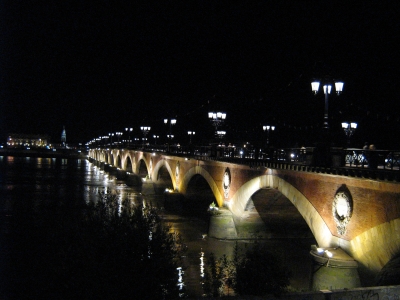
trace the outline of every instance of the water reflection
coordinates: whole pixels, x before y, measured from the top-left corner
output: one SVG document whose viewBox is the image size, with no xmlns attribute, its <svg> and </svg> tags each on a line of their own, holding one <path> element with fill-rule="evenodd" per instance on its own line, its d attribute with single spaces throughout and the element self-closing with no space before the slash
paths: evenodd
<svg viewBox="0 0 400 300">
<path fill-rule="evenodd" d="M 91 201 L 97 202 L 100 194 L 116 193 L 120 210 L 123 199 L 128 199 L 134 205 L 142 204 L 146 205 L 150 204 L 160 209 L 159 212 L 165 223 L 169 225 L 171 232 L 181 235 L 187 251 L 182 258 L 179 266 L 177 282 L 179 289 L 193 297 L 199 297 L 203 296 L 202 282 L 205 276 L 206 264 L 206 258 L 212 251 L 217 259 L 225 254 L 232 258 L 235 241 L 222 241 L 207 237 L 208 227 L 208 221 L 200 216 L 185 216 L 166 211 L 164 207 L 163 195 L 148 194 L 143 196 L 140 188 L 133 188 L 128 186 L 122 181 L 117 180 L 115 176 L 109 174 L 100 168 L 86 160 L 49 159 L 23 158 L 8 157 L 4 159 L 0 156 L 0 208 L 3 209 L 17 197 L 27 197 L 32 195 L 38 199 L 50 199 L 56 201 L 70 201 L 76 199 L 87 203 Z M 308 246 L 316 242 L 303 239 L 297 240 L 274 240 L 267 242 L 273 247 L 289 252 L 288 258 L 292 263 L 295 276 L 291 284 L 300 290 L 302 286 L 308 286 L 308 280 L 306 274 L 308 263 Z M 249 241 L 237 241 L 245 248 Z"/>
<path fill-rule="evenodd" d="M 200 252 L 200 277 L 203 278 L 204 278 L 205 275 L 204 270 L 204 252 Z"/>
</svg>

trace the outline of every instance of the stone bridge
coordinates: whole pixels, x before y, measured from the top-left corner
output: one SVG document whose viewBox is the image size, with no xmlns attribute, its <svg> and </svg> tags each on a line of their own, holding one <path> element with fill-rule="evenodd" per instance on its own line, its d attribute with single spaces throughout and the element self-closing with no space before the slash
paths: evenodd
<svg viewBox="0 0 400 300">
<path fill-rule="evenodd" d="M 206 180 L 212 191 L 218 206 L 226 208 L 236 217 L 240 218 L 245 212 L 246 205 L 253 194 L 263 188 L 271 188 L 277 190 L 289 200 L 296 208 L 308 225 L 317 242 L 319 247 L 339 247 L 356 260 L 360 265 L 372 275 L 376 275 L 391 259 L 400 254 L 400 183 L 384 180 L 360 178 L 341 175 L 289 169 L 282 166 L 275 168 L 237 164 L 190 157 L 171 156 L 164 153 L 154 153 L 122 149 L 94 149 L 89 151 L 89 157 L 98 161 L 108 163 L 125 171 L 138 174 L 140 165 L 146 165 L 146 176 L 156 182 L 161 168 L 165 167 L 169 174 L 175 191 L 185 194 L 192 176 L 199 175 Z"/>
</svg>

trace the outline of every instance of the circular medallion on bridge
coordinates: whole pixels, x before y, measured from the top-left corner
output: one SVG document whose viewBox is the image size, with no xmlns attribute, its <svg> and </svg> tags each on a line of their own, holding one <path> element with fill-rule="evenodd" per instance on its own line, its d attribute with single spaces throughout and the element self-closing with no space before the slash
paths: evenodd
<svg viewBox="0 0 400 300">
<path fill-rule="evenodd" d="M 337 230 L 340 235 L 344 235 L 346 231 L 346 228 L 349 222 L 352 215 L 352 200 L 350 194 L 344 191 L 341 191 L 336 193 L 334 200 L 332 204 L 332 211 L 335 222 L 337 226 Z"/>
<path fill-rule="evenodd" d="M 225 173 L 224 171 L 223 181 L 223 185 L 224 195 L 225 199 L 227 199 L 229 195 L 230 188 L 231 182 L 231 176 L 229 168 L 226 168 Z"/>
</svg>

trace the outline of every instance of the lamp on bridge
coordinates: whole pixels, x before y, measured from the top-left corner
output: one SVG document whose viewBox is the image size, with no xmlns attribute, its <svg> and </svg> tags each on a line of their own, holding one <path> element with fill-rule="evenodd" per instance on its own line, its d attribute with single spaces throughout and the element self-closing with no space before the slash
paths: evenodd
<svg viewBox="0 0 400 300">
<path fill-rule="evenodd" d="M 110 141 L 110 145 L 114 144 L 113 143 L 112 138 L 114 135 L 114 133 L 109 133 Z"/>
<path fill-rule="evenodd" d="M 263 127 L 264 132 L 267 132 L 267 146 L 269 143 L 269 134 L 270 130 L 273 131 L 275 130 L 275 126 L 266 125 L 264 126 Z"/>
<path fill-rule="evenodd" d="M 172 126 L 176 124 L 177 120 L 175 119 L 164 119 L 164 124 L 166 124 L 166 126 L 169 122 L 169 134 L 167 134 L 168 141 L 167 146 L 167 150 L 169 153 L 170 148 L 170 144 L 169 140 L 173 138 L 174 136 L 172 134 Z"/>
<path fill-rule="evenodd" d="M 130 138 L 130 132 L 134 131 L 133 130 L 133 128 L 125 128 L 125 131 L 128 132 L 128 145 L 127 146 L 129 147 L 131 141 Z"/>
<path fill-rule="evenodd" d="M 214 127 L 217 132 L 218 127 L 223 123 L 226 118 L 226 113 L 222 112 L 209 112 L 208 115 L 209 119 Z"/>
<path fill-rule="evenodd" d="M 192 142 L 192 135 L 195 135 L 195 132 L 193 131 L 188 131 L 188 134 L 190 138 L 190 145 Z"/>
<path fill-rule="evenodd" d="M 216 134 L 219 139 L 221 139 L 226 135 L 226 131 L 216 131 Z"/>
<path fill-rule="evenodd" d="M 351 137 L 354 133 L 357 127 L 357 123 L 353 122 L 349 123 L 345 122 L 342 122 L 342 127 L 344 131 L 346 136 L 347 136 L 347 142 L 349 147 L 350 145 L 350 141 Z"/>
<path fill-rule="evenodd" d="M 108 137 L 110 136 L 102 136 L 101 138 L 104 140 L 103 145 L 106 146 L 106 139 L 110 138 Z"/>
<path fill-rule="evenodd" d="M 119 146 L 120 142 L 120 137 L 121 137 L 123 133 L 121 132 L 117 132 L 115 133 L 117 136 L 117 143 Z"/>
<path fill-rule="evenodd" d="M 149 126 L 141 126 L 140 128 L 143 134 L 143 147 L 146 139 L 147 141 L 146 135 L 147 137 L 147 135 L 151 129 L 151 127 Z"/>
<path fill-rule="evenodd" d="M 324 129 L 328 130 L 329 128 L 328 112 L 329 96 L 331 92 L 332 88 L 332 84 L 330 81 L 326 81 L 323 85 L 323 89 L 325 96 L 325 104 L 324 117 L 324 121 L 323 125 Z M 337 95 L 340 95 L 343 90 L 343 87 L 344 83 L 340 81 L 335 81 L 335 88 Z M 311 83 L 312 91 L 313 91 L 315 95 L 319 92 L 320 81 L 316 80 L 315 80 Z"/>
<path fill-rule="evenodd" d="M 225 133 L 221 135 L 218 132 L 218 127 L 225 121 L 226 117 L 227 114 L 223 112 L 209 112 L 208 115 L 208 117 L 211 123 L 215 128 L 215 135 L 220 138 L 222 138 L 225 134 Z M 222 133 L 221 131 L 220 133 Z"/>
</svg>

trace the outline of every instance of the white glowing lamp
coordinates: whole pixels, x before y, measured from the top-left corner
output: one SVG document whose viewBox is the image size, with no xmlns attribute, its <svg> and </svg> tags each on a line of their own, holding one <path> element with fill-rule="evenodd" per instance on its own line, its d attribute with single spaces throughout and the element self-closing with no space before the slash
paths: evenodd
<svg viewBox="0 0 400 300">
<path fill-rule="evenodd" d="M 311 81 L 312 92 L 313 90 L 314 94 L 317 94 L 319 89 L 320 82 L 318 81 L 313 81 L 312 83 Z"/>
<path fill-rule="evenodd" d="M 344 83 L 342 82 L 335 82 L 335 88 L 336 92 L 338 95 L 343 91 L 343 87 Z"/>
<path fill-rule="evenodd" d="M 324 90 L 324 94 L 330 94 L 331 92 L 332 87 L 329 83 L 328 85 L 324 85 L 323 88 Z"/>
</svg>

